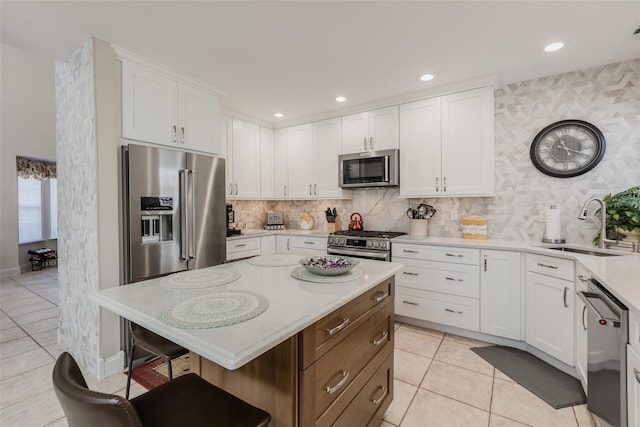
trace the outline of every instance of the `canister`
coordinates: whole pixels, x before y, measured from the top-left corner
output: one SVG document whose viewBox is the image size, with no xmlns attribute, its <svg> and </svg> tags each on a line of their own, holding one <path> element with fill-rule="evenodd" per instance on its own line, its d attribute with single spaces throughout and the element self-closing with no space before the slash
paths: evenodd
<svg viewBox="0 0 640 427">
<path fill-rule="evenodd" d="M 469 217 L 464 217 L 462 222 L 463 234 L 463 238 L 474 239 L 487 239 L 488 229 L 488 223 L 487 219 L 478 214 L 473 211 Z"/>
</svg>

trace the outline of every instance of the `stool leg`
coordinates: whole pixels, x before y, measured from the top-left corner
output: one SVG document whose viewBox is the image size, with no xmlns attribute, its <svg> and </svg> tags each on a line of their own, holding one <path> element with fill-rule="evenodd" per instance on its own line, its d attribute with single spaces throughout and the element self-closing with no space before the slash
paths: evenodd
<svg viewBox="0 0 640 427">
<path fill-rule="evenodd" d="M 134 346 L 132 342 L 129 349 L 128 360 L 128 368 L 127 375 L 126 390 L 125 397 L 127 400 L 129 399 L 130 387 L 132 372 L 133 366 Z"/>
<path fill-rule="evenodd" d="M 170 382 L 172 379 L 172 367 L 171 360 L 169 359 L 167 360 L 168 372 L 168 378 Z"/>
</svg>

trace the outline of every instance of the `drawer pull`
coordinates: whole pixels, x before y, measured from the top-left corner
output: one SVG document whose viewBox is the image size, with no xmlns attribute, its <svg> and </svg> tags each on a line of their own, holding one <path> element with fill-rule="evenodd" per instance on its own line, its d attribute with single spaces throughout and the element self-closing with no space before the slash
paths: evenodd
<svg viewBox="0 0 640 427">
<path fill-rule="evenodd" d="M 377 340 L 374 339 L 372 342 L 375 346 L 378 346 L 384 342 L 385 342 L 388 335 L 388 332 L 386 331 L 385 330 L 382 334 L 381 338 Z"/>
<path fill-rule="evenodd" d="M 309 241 L 305 241 L 304 244 L 316 245 L 315 244 L 317 243 L 315 242 Z"/>
<path fill-rule="evenodd" d="M 588 278 L 580 274 L 578 275 L 578 279 L 584 283 L 586 283 L 588 280 Z"/>
<path fill-rule="evenodd" d="M 640 370 L 634 368 L 634 375 L 637 381 L 640 382 Z"/>
<path fill-rule="evenodd" d="M 452 310 L 454 309 L 445 308 L 445 311 L 452 313 L 461 314 L 461 315 L 465 313 L 461 311 Z"/>
<path fill-rule="evenodd" d="M 451 281 L 464 282 L 464 280 L 462 279 L 458 279 L 450 277 L 445 277 L 446 280 Z"/>
<path fill-rule="evenodd" d="M 386 292 L 382 292 L 376 296 L 375 296 L 371 299 L 377 303 L 385 299 L 389 296 L 389 292 L 388 291 Z"/>
<path fill-rule="evenodd" d="M 404 300 L 402 301 L 404 304 L 415 305 L 413 306 L 418 306 L 418 303 Z"/>
<path fill-rule="evenodd" d="M 377 399 L 372 399 L 371 401 L 374 405 L 378 405 L 387 395 L 388 394 L 388 390 L 386 386 L 381 386 L 380 388 L 382 391 L 382 395 Z"/>
<path fill-rule="evenodd" d="M 342 323 L 335 327 L 331 329 L 325 329 L 328 334 L 331 335 L 332 335 L 340 331 L 346 327 L 349 323 L 350 322 L 349 318 L 343 318 L 342 321 Z"/>
<path fill-rule="evenodd" d="M 328 394 L 332 394 L 345 384 L 349 376 L 349 372 L 347 371 L 343 371 L 341 380 L 335 385 L 332 387 L 326 387 L 325 390 Z"/>
<path fill-rule="evenodd" d="M 461 258 L 465 256 L 461 254 L 457 254 L 445 253 L 445 256 L 450 257 L 456 257 Z"/>
<path fill-rule="evenodd" d="M 419 251 L 413 250 L 403 249 L 403 252 L 408 253 L 419 253 Z"/>
<path fill-rule="evenodd" d="M 419 276 L 419 274 L 418 273 L 408 272 L 407 271 L 403 271 L 403 274 L 413 276 Z"/>
<path fill-rule="evenodd" d="M 246 244 L 236 244 L 235 247 L 237 248 L 246 246 Z"/>
<path fill-rule="evenodd" d="M 569 289 L 565 285 L 563 293 L 563 303 L 565 308 L 568 308 L 569 306 L 567 300 L 567 293 Z"/>
<path fill-rule="evenodd" d="M 558 266 L 551 265 L 547 264 L 539 263 L 538 261 L 537 265 L 541 267 L 554 269 L 558 269 Z"/>
</svg>

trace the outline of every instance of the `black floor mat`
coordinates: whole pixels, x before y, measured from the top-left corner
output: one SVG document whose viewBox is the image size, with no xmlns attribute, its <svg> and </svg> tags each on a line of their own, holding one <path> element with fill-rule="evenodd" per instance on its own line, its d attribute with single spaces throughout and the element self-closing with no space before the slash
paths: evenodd
<svg viewBox="0 0 640 427">
<path fill-rule="evenodd" d="M 502 346 L 475 347 L 471 350 L 525 388 L 556 409 L 586 403 L 586 397 L 580 381 L 526 352 L 520 350 Z"/>
</svg>

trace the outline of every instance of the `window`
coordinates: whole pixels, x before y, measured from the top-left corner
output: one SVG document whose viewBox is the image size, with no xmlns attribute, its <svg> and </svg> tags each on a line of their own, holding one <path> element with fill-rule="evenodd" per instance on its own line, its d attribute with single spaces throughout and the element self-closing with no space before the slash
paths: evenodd
<svg viewBox="0 0 640 427">
<path fill-rule="evenodd" d="M 18 212 L 19 244 L 57 238 L 57 181 L 55 177 L 55 165 L 18 157 Z"/>
</svg>

